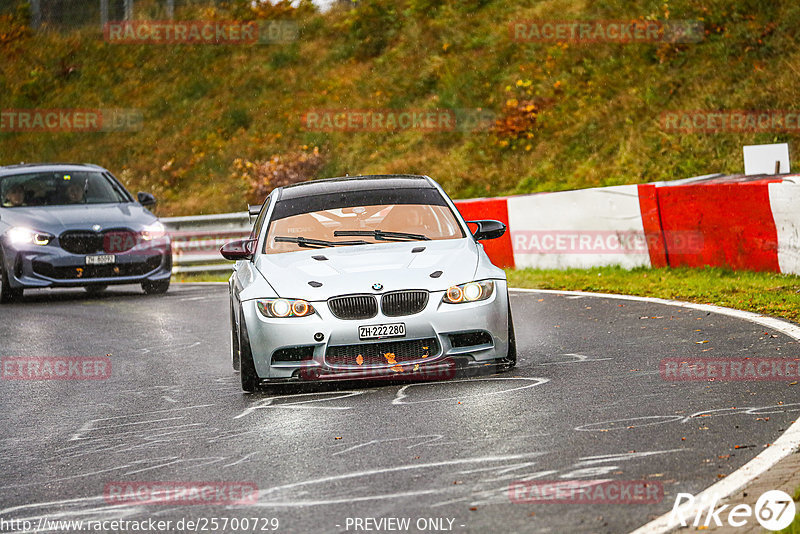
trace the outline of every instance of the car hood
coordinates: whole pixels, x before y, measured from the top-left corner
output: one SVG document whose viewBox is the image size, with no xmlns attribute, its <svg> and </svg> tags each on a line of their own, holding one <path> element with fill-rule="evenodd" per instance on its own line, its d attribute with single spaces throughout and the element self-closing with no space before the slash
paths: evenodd
<svg viewBox="0 0 800 534">
<path fill-rule="evenodd" d="M 361 293 L 374 293 L 405 289 L 425 289 L 431 291 L 445 290 L 451 285 L 471 281 L 476 271 L 478 260 L 477 246 L 473 240 L 467 238 L 446 240 L 403 242 L 324 248 L 287 253 L 260 255 L 256 261 L 257 268 L 281 297 L 302 298 L 312 301 L 321 301 L 337 295 Z M 312 287 L 308 282 L 319 282 L 321 287 Z M 441 275 L 435 278 L 430 275 L 441 270 Z M 380 284 L 383 288 L 375 290 L 372 284 Z"/>
<path fill-rule="evenodd" d="M 2 221 L 7 224 L 25 226 L 35 230 L 57 234 L 66 230 L 84 229 L 89 230 L 95 225 L 100 225 L 102 229 L 126 227 L 136 230 L 155 221 L 156 217 L 140 205 L 133 203 L 122 203 L 118 204 L 88 204 L 60 206 L 25 207 L 2 209 Z"/>
</svg>

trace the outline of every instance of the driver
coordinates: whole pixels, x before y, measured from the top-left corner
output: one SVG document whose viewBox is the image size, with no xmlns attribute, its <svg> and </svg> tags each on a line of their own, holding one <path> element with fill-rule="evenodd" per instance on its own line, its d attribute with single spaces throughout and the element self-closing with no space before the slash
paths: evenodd
<svg viewBox="0 0 800 534">
<path fill-rule="evenodd" d="M 75 183 L 70 183 L 67 187 L 65 192 L 66 194 L 66 199 L 68 203 L 82 203 L 84 200 L 84 188 L 81 184 Z"/>
<path fill-rule="evenodd" d="M 24 197 L 25 195 L 23 187 L 18 184 L 11 187 L 6 193 L 5 199 L 3 203 L 3 207 L 12 207 L 21 206 L 24 202 Z"/>
</svg>

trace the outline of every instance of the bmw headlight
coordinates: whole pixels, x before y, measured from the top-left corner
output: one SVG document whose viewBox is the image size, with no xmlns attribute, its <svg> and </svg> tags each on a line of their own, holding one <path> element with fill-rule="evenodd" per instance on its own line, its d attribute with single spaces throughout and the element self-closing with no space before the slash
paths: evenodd
<svg viewBox="0 0 800 534">
<path fill-rule="evenodd" d="M 443 298 L 443 302 L 453 304 L 473 302 L 489 299 L 494 292 L 494 282 L 491 280 L 484 281 L 478 281 L 452 286 L 448 289 Z"/>
<path fill-rule="evenodd" d="M 161 222 L 157 221 L 156 222 L 146 226 L 144 228 L 141 232 L 142 239 L 149 241 L 162 238 L 166 234 L 166 230 L 164 226 Z"/>
<path fill-rule="evenodd" d="M 276 298 L 274 299 L 262 299 L 256 301 L 257 306 L 262 315 L 271 318 L 302 317 L 311 315 L 315 313 L 313 306 L 305 300 L 299 299 L 292 299 Z"/>
<path fill-rule="evenodd" d="M 50 243 L 54 237 L 49 234 L 35 231 L 31 229 L 23 227 L 12 227 L 7 233 L 8 238 L 12 244 L 25 244 L 46 245 Z"/>
</svg>

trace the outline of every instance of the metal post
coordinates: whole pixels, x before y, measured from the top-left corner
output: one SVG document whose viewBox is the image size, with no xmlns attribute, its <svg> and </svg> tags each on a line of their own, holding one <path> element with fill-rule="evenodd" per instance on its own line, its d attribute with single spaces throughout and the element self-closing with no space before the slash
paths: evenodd
<svg viewBox="0 0 800 534">
<path fill-rule="evenodd" d="M 167 17 L 170 21 L 174 19 L 174 0 L 167 0 Z"/>
<path fill-rule="evenodd" d="M 108 0 L 100 0 L 100 15 L 101 31 L 105 31 L 106 26 L 108 23 Z"/>
<path fill-rule="evenodd" d="M 134 0 L 124 0 L 124 20 L 129 21 L 133 21 Z"/>
<path fill-rule="evenodd" d="M 41 24 L 41 19 L 40 0 L 30 0 L 31 22 L 31 28 L 37 29 Z"/>
</svg>

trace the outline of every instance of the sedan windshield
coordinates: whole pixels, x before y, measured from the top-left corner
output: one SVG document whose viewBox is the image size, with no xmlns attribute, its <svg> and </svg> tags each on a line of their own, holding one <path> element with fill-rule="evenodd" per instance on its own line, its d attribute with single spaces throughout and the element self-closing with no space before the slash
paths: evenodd
<svg viewBox="0 0 800 534">
<path fill-rule="evenodd" d="M 464 234 L 449 206 L 445 204 L 393 203 L 369 204 L 321 209 L 299 213 L 287 213 L 285 208 L 281 209 L 280 201 L 274 210 L 279 217 L 270 221 L 264 252 L 268 254 L 295 251 L 312 247 L 345 246 L 380 243 L 454 239 L 463 238 Z M 305 205 L 315 204 L 310 202 Z"/>
<path fill-rule="evenodd" d="M 0 199 L 4 208 L 82 204 L 119 203 L 132 201 L 119 185 L 100 172 L 84 171 L 57 171 L 12 175 L 0 178 Z"/>
</svg>

